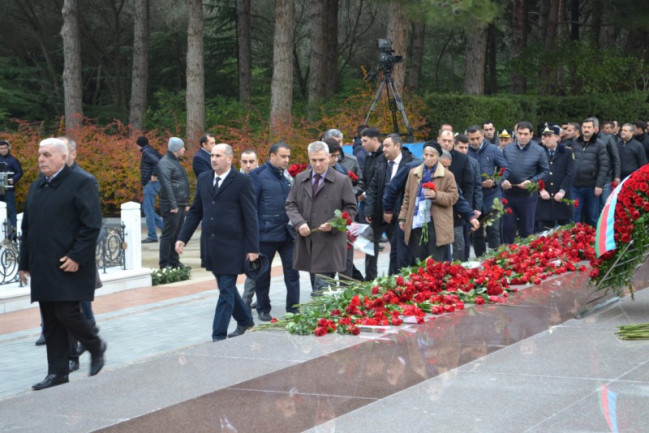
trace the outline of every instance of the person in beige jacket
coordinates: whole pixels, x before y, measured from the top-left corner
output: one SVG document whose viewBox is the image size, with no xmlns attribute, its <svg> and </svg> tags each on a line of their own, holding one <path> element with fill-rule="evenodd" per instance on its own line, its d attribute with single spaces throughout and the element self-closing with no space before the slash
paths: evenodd
<svg viewBox="0 0 649 433">
<path fill-rule="evenodd" d="M 432 255 L 433 259 L 437 261 L 443 261 L 446 247 L 454 241 L 453 216 L 453 205 L 457 202 L 459 194 L 453 173 L 438 162 L 443 149 L 437 142 L 429 142 L 424 145 L 423 153 L 424 164 L 414 168 L 410 171 L 406 184 L 403 202 L 399 216 L 399 226 L 404 232 L 405 243 L 409 246 L 413 254 L 413 261 L 424 259 Z M 424 223 L 428 225 L 428 239 L 422 239 Z M 422 184 L 432 182 L 436 185 L 434 189 L 422 188 Z"/>
</svg>

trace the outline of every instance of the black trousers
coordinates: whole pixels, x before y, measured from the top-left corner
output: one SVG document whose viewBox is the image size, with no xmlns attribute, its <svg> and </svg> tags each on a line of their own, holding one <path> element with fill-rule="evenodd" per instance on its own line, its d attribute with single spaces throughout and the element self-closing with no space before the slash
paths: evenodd
<svg viewBox="0 0 649 433">
<path fill-rule="evenodd" d="M 46 341 L 48 365 L 48 374 L 67 375 L 69 368 L 69 338 L 68 333 L 78 341 L 93 355 L 99 354 L 101 347 L 101 341 L 92 325 L 82 314 L 79 302 L 62 301 L 58 302 L 40 301 L 40 308 L 43 321 L 43 331 Z"/>
<path fill-rule="evenodd" d="M 185 213 L 185 205 L 179 205 L 177 213 L 171 213 L 171 208 L 166 204 L 160 206 L 160 209 L 164 225 L 160 239 L 159 252 L 159 265 L 160 269 L 167 267 L 179 267 L 180 263 L 178 254 L 175 250 L 175 244 L 183 224 Z"/>
</svg>

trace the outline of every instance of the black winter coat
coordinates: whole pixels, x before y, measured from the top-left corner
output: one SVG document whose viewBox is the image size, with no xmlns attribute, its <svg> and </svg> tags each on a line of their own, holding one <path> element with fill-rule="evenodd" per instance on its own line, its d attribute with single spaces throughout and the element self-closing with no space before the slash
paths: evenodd
<svg viewBox="0 0 649 433">
<path fill-rule="evenodd" d="M 158 171 L 157 166 L 159 161 L 162 157 L 160 153 L 151 146 L 147 145 L 140 148 L 141 153 L 142 152 L 140 168 L 141 172 L 141 184 L 144 186 L 149 182 L 152 175 L 158 176 Z"/>
<path fill-rule="evenodd" d="M 181 230 L 178 239 L 187 244 L 198 225 L 202 220 L 202 231 L 206 237 L 203 264 L 206 269 L 218 274 L 242 274 L 244 270 L 244 264 L 247 254 L 259 252 L 257 211 L 254 196 L 254 188 L 252 180 L 249 176 L 232 169 L 215 192 L 213 187 L 214 171 L 209 171 L 199 175 L 195 197 Z"/>
<path fill-rule="evenodd" d="M 96 276 L 95 252 L 97 240 L 102 224 L 99 194 L 94 180 L 85 174 L 65 166 L 59 174 L 48 184 L 44 176 L 40 176 L 30 187 L 24 208 L 19 270 L 30 271 L 31 283 L 31 302 L 44 301 L 93 301 Z M 61 265 L 60 259 L 65 255 L 79 264 L 79 270 L 75 272 L 65 272 L 59 269 Z"/>
<path fill-rule="evenodd" d="M 606 179 L 609 168 L 609 160 L 605 143 L 593 135 L 589 141 L 585 141 L 584 137 L 580 136 L 574 143 L 572 147 L 575 160 L 575 176 L 573 184 L 576 187 L 598 187 L 602 188 L 606 183 Z"/>
<path fill-rule="evenodd" d="M 619 152 L 621 163 L 621 179 L 623 179 L 642 166 L 647 163 L 647 158 L 641 143 L 634 139 L 629 140 L 626 144 L 620 137 L 617 142 L 618 154 Z"/>
<path fill-rule="evenodd" d="M 160 161 L 158 164 L 160 187 L 160 206 L 170 207 L 170 209 L 175 209 L 189 205 L 189 183 L 186 171 L 178 159 L 170 150 Z M 213 174 L 215 172 L 209 171 Z"/>
<path fill-rule="evenodd" d="M 474 186 L 474 173 L 469 159 L 470 157 L 453 149 L 451 152 L 452 160 L 450 167 L 449 167 L 455 178 L 458 189 L 461 191 L 464 198 L 468 198 L 473 202 L 475 184 Z M 454 226 L 464 225 L 464 221 L 458 212 L 454 212 Z"/>
<path fill-rule="evenodd" d="M 548 149 L 545 150 L 549 161 L 549 170 L 547 179 L 545 181 L 545 189 L 550 193 L 550 200 L 544 200 L 539 195 L 537 203 L 536 216 L 536 220 L 552 221 L 559 220 L 570 220 L 574 212 L 574 206 L 566 203 L 558 202 L 554 200 L 554 195 L 562 189 L 565 193 L 564 199 L 572 199 L 572 185 L 574 177 L 574 164 L 573 153 L 571 149 L 559 143 L 552 158 L 550 158 Z"/>
</svg>

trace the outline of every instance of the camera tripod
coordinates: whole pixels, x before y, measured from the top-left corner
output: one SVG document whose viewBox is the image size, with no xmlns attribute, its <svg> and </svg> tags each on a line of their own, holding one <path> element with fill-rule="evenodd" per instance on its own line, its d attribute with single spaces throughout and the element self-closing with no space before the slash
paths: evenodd
<svg viewBox="0 0 649 433">
<path fill-rule="evenodd" d="M 363 123 L 367 125 L 369 118 L 375 107 L 382 93 L 383 88 L 385 87 L 388 99 L 388 105 L 391 112 L 394 131 L 395 133 L 404 137 L 408 143 L 414 142 L 413 129 L 407 117 L 401 97 L 397 89 L 392 76 L 388 71 L 384 71 L 382 78 L 374 98 Z M 399 130 L 397 115 L 397 108 L 402 116 L 409 134 L 401 134 Z"/>
</svg>

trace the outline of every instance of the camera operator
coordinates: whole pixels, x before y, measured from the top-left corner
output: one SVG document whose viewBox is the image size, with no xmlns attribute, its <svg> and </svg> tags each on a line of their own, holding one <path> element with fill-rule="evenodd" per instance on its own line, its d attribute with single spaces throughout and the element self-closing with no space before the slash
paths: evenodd
<svg viewBox="0 0 649 433">
<path fill-rule="evenodd" d="M 9 232 L 12 236 L 15 233 L 17 221 L 16 222 L 17 214 L 15 200 L 15 186 L 22 176 L 23 171 L 19 162 L 14 156 L 10 154 L 10 143 L 6 140 L 0 140 L 0 172 L 13 174 L 6 175 L 6 179 L 0 187 L 0 192 L 4 188 L 4 193 L 0 195 L 0 201 L 4 201 L 7 206 L 7 214 L 11 227 Z"/>
</svg>

